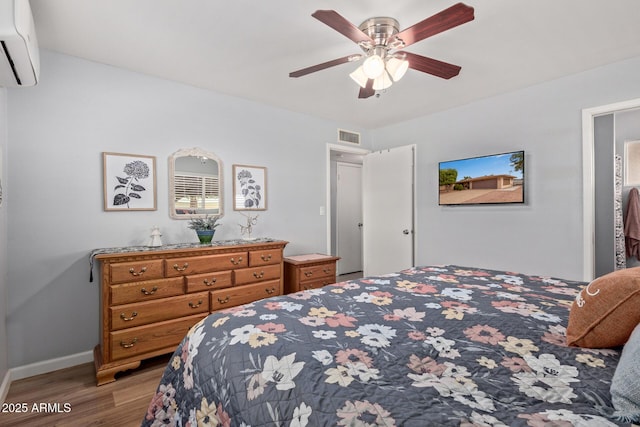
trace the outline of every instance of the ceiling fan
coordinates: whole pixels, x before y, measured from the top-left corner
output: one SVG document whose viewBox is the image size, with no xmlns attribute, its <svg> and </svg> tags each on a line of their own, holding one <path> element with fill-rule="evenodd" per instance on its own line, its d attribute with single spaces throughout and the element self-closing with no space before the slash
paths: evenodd
<svg viewBox="0 0 640 427">
<path fill-rule="evenodd" d="M 363 50 L 365 54 L 354 54 L 291 72 L 289 77 L 299 77 L 345 63 L 364 59 L 361 65 L 349 76 L 360 85 L 359 98 L 368 98 L 378 91 L 386 89 L 399 80 L 409 68 L 443 78 L 449 79 L 459 74 L 462 67 L 401 50 L 414 43 L 462 24 L 474 20 L 474 9 L 462 3 L 458 3 L 400 32 L 397 20 L 387 17 L 376 17 L 368 19 L 357 27 L 333 10 L 317 10 L 312 16 L 345 36 L 354 42 Z"/>
</svg>

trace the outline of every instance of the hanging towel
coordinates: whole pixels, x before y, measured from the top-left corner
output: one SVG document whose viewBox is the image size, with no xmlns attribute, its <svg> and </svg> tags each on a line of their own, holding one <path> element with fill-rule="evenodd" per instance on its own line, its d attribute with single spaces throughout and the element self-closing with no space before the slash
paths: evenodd
<svg viewBox="0 0 640 427">
<path fill-rule="evenodd" d="M 632 188 L 629 194 L 629 196 L 624 223 L 624 229 L 626 248 L 626 253 L 628 257 L 635 257 L 640 261 L 640 193 L 637 188 Z"/>
</svg>

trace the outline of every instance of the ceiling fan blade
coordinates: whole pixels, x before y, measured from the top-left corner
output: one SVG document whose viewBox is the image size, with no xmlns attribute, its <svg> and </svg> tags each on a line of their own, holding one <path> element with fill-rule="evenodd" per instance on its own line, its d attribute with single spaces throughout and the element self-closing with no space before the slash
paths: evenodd
<svg viewBox="0 0 640 427">
<path fill-rule="evenodd" d="M 355 55 L 350 55 L 330 61 L 319 64 L 302 69 L 289 73 L 289 77 L 299 77 L 318 71 L 322 70 L 345 63 L 354 61 L 360 59 L 362 55 L 357 54 Z"/>
<path fill-rule="evenodd" d="M 462 3 L 458 3 L 398 33 L 392 37 L 391 42 L 401 41 L 404 47 L 408 46 L 429 37 L 462 24 L 470 21 L 474 19 L 474 9 Z"/>
<path fill-rule="evenodd" d="M 373 86 L 374 80 L 372 79 L 368 79 L 367 83 L 365 88 L 360 88 L 358 98 L 363 99 L 365 99 L 374 95 L 375 94 L 375 90 L 373 90 Z"/>
<path fill-rule="evenodd" d="M 459 74 L 461 67 L 456 65 L 451 64 L 430 58 L 408 52 L 400 52 L 406 55 L 405 59 L 409 61 L 409 68 L 413 69 L 446 79 L 449 79 Z"/>
<path fill-rule="evenodd" d="M 333 10 L 318 10 L 312 14 L 312 16 L 340 33 L 356 43 L 370 42 L 373 46 L 374 42 L 370 37 L 349 21 Z"/>
</svg>

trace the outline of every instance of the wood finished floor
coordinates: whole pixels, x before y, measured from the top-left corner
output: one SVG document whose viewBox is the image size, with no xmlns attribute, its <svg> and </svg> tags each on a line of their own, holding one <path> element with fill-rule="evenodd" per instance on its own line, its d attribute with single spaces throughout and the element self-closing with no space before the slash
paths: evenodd
<svg viewBox="0 0 640 427">
<path fill-rule="evenodd" d="M 95 380 L 95 370 L 92 362 L 65 369 L 12 382 L 2 409 L 9 410 L 11 404 L 27 403 L 28 409 L 26 413 L 0 413 L 0 426 L 6 427 L 15 426 L 43 427 L 58 426 L 99 426 L 120 427 L 139 426 L 146 412 L 147 407 L 156 389 L 165 367 L 169 360 L 170 354 L 141 362 L 141 367 L 133 371 L 122 373 L 117 376 L 117 381 L 97 387 Z M 70 411 L 58 413 L 43 413 L 32 410 L 33 404 L 59 403 L 61 412 L 67 402 L 70 406 Z"/>
<path fill-rule="evenodd" d="M 93 362 L 12 382 L 2 410 L 8 410 L 13 405 L 27 403 L 27 413 L 15 413 L 0 412 L 0 426 L 7 427 L 19 426 L 40 427 L 62 426 L 75 427 L 103 426 L 116 427 L 139 426 L 146 412 L 148 406 L 170 357 L 166 355 L 141 362 L 141 367 L 135 370 L 122 373 L 117 376 L 117 381 L 97 387 L 95 380 L 95 371 Z M 59 404 L 61 411 L 65 410 L 64 403 L 70 404 L 70 412 L 50 413 L 33 411 L 33 405 L 48 404 Z M 362 277 L 362 272 L 338 276 L 337 281 L 351 280 Z"/>
</svg>

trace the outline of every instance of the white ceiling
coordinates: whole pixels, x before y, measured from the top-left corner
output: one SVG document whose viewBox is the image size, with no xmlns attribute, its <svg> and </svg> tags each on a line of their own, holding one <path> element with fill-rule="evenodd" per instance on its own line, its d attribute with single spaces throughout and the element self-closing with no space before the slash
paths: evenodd
<svg viewBox="0 0 640 427">
<path fill-rule="evenodd" d="M 39 46 L 43 48 L 299 112 L 368 128 L 375 128 L 391 124 L 640 55 L 640 0 L 466 0 L 465 4 L 475 8 L 475 20 L 409 46 L 405 50 L 462 66 L 460 76 L 445 80 L 410 69 L 403 79 L 380 96 L 362 100 L 357 98 L 359 87 L 347 76 L 358 64 L 348 63 L 295 79 L 287 77 L 289 72 L 361 51 L 353 42 L 310 16 L 316 9 L 333 9 L 356 25 L 373 16 L 391 16 L 399 21 L 401 30 L 454 4 L 456 0 L 351 0 L 226 0 L 31 0 Z M 48 79 L 43 69 L 42 80 Z"/>
</svg>

